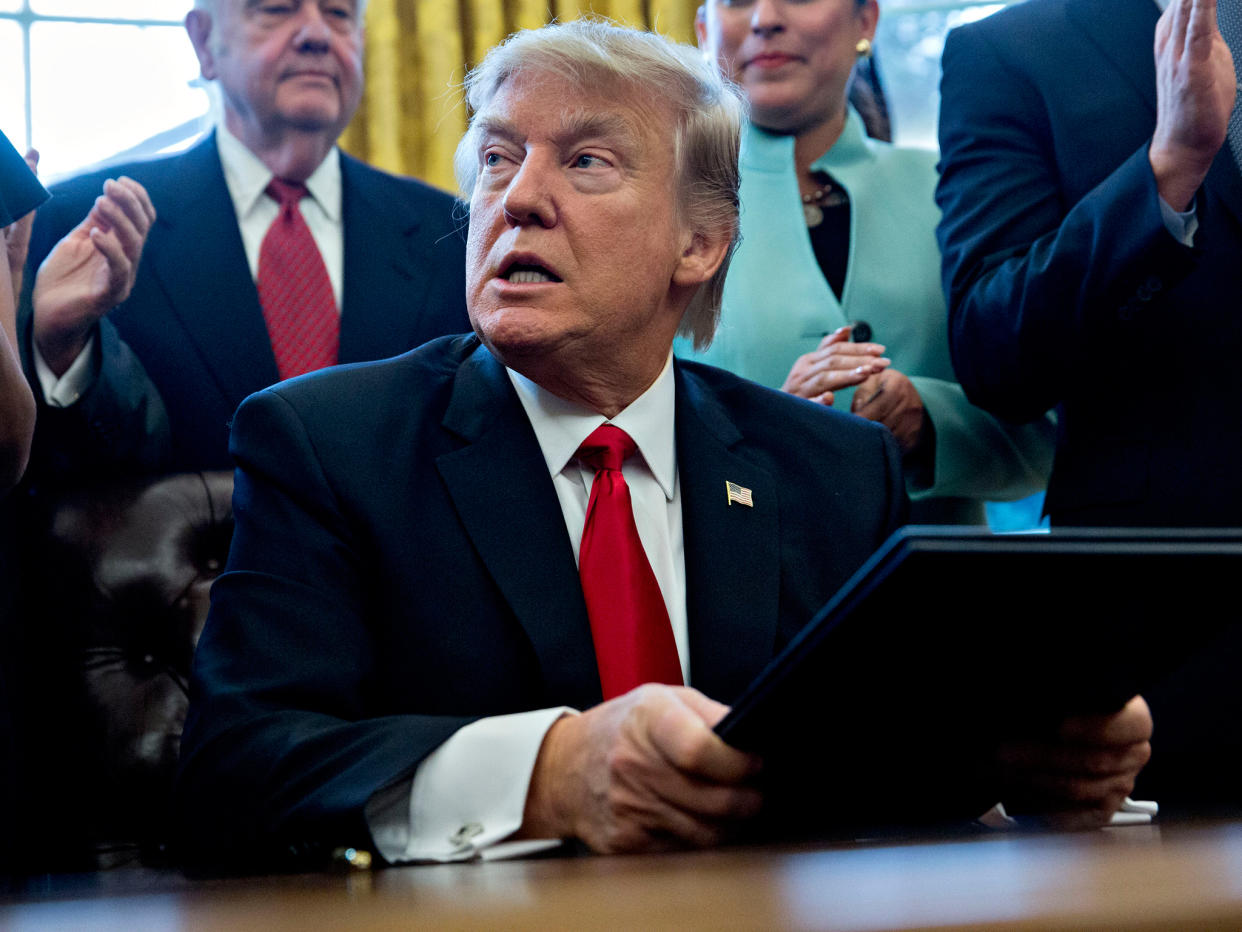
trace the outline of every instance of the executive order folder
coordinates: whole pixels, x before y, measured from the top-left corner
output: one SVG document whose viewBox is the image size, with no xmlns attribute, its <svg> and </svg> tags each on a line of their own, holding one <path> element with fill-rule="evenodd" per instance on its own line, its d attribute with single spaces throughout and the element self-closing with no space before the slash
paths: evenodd
<svg viewBox="0 0 1242 932">
<path fill-rule="evenodd" d="M 1066 715 L 1117 710 L 1235 622 L 1225 610 L 1242 575 L 1242 531 L 1062 529 L 1040 534 L 992 535 L 984 529 L 910 526 L 893 535 L 745 691 L 716 729 L 732 745 L 764 755 L 769 800 L 792 827 L 863 826 L 970 819 L 998 801 L 996 779 L 988 764 L 1000 739 L 1047 729 Z"/>
</svg>

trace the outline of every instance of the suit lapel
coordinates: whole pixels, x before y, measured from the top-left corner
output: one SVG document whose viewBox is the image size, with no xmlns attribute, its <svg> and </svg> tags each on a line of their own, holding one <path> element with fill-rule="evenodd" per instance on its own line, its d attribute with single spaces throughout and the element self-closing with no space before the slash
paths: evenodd
<svg viewBox="0 0 1242 932">
<path fill-rule="evenodd" d="M 230 404 L 235 407 L 255 386 L 276 383 L 278 373 L 239 232 L 237 220 L 223 174 L 213 133 L 178 160 L 165 182 L 167 190 L 151 192 L 159 214 L 151 232 L 148 253 L 152 273 L 167 296 L 173 312 Z M 195 185 L 185 185 L 186 178 L 197 179 Z"/>
<path fill-rule="evenodd" d="M 477 552 L 530 639 L 542 668 L 549 701 L 587 709 L 602 700 L 589 624 L 572 551 L 557 498 L 535 435 L 502 366 L 481 346 L 459 368 L 443 425 L 466 442 L 466 446 L 437 458 L 437 466 L 463 524 Z"/>
<path fill-rule="evenodd" d="M 398 211 L 377 183 L 379 173 L 342 152 L 342 210 L 344 237 L 344 269 L 340 347 L 341 362 L 386 358 L 415 345 L 413 339 L 426 291 L 426 277 L 412 251 L 412 243 L 421 223 L 416 213 Z"/>
<path fill-rule="evenodd" d="M 720 701 L 732 701 L 772 657 L 777 634 L 780 586 L 778 501 L 779 487 L 771 473 L 740 455 L 744 437 L 719 401 L 694 375 L 678 365 L 676 421 L 679 481 L 682 499 L 687 600 L 692 685 Z M 733 482 L 753 491 L 754 507 L 728 503 L 726 482 Z"/>
</svg>

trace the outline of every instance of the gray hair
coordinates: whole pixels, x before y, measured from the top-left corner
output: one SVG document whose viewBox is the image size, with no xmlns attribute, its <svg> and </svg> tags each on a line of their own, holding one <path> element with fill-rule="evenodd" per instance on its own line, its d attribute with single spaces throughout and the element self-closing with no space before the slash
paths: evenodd
<svg viewBox="0 0 1242 932">
<path fill-rule="evenodd" d="M 697 349 L 709 345 L 718 323 L 725 276 L 738 237 L 738 148 L 744 109 L 742 93 L 696 50 L 654 33 L 625 28 L 595 17 L 516 32 L 489 53 L 465 78 L 466 101 L 472 112 L 471 123 L 456 150 L 454 164 L 460 190 L 469 201 L 479 172 L 475 118 L 488 105 L 506 79 L 524 70 L 554 74 L 581 89 L 626 88 L 639 99 L 665 102 L 675 114 L 673 140 L 679 215 L 691 232 L 728 230 L 732 242 L 718 271 L 699 288 L 683 314 L 679 333 L 692 338 Z"/>
</svg>

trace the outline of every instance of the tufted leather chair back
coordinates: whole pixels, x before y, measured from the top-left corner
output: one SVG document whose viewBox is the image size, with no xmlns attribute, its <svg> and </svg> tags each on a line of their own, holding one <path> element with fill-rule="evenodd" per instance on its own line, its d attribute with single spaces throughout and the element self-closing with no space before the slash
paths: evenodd
<svg viewBox="0 0 1242 932">
<path fill-rule="evenodd" d="M 66 705 L 58 714 L 68 746 L 52 750 L 67 757 L 68 792 L 83 805 L 74 821 L 97 867 L 123 861 L 138 853 L 157 855 L 166 841 L 168 804 L 186 709 L 191 658 L 208 611 L 210 586 L 225 564 L 232 532 L 232 472 L 180 474 L 74 493 L 58 501 L 48 519 L 49 537 L 42 557 L 45 619 L 64 634 L 66 642 L 53 653 L 69 667 Z"/>
</svg>

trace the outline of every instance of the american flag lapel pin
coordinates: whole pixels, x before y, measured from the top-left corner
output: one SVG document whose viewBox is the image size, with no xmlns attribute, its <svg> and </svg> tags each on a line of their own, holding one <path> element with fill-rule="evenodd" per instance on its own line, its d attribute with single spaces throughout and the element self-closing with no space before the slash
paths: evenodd
<svg viewBox="0 0 1242 932">
<path fill-rule="evenodd" d="M 751 490 L 731 481 L 726 481 L 727 497 L 728 506 L 731 506 L 735 502 L 746 507 L 753 507 L 753 496 Z"/>
</svg>

